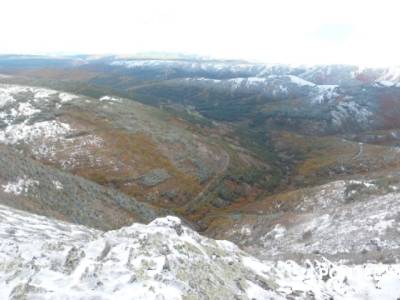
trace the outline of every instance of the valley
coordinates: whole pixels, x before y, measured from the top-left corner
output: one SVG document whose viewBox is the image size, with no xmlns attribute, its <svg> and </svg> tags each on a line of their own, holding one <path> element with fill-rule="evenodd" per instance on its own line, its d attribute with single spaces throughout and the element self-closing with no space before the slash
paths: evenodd
<svg viewBox="0 0 400 300">
<path fill-rule="evenodd" d="M 28 56 L 0 56 L 0 213 L 10 218 L 39 220 L 37 216 L 22 216 L 20 210 L 50 218 L 59 235 L 70 227 L 84 233 L 90 243 L 109 243 L 115 254 L 128 255 L 128 250 L 118 250 L 115 243 L 127 243 L 126 231 L 149 231 L 151 253 L 159 249 L 159 237 L 151 229 L 159 230 L 166 222 L 174 231 L 182 221 L 192 244 L 188 247 L 178 233 L 171 243 L 183 243 L 189 255 L 220 256 L 238 255 L 239 267 L 233 268 L 224 258 L 216 263 L 198 256 L 202 268 L 213 268 L 215 264 L 231 275 L 224 296 L 243 295 L 242 299 L 251 299 L 250 286 L 266 287 L 258 299 L 327 299 L 331 296 L 341 297 L 342 282 L 329 287 L 316 270 L 317 288 L 308 286 L 287 293 L 271 274 L 286 277 L 269 265 L 293 261 L 287 272 L 304 272 L 303 265 L 318 261 L 347 273 L 368 263 L 373 273 L 382 264 L 398 283 L 400 232 L 400 78 L 397 69 L 370 69 L 347 65 L 312 66 L 268 65 L 243 61 L 178 58 L 173 59 L 73 56 L 56 58 Z M 185 285 L 178 276 L 193 266 L 183 265 L 177 258 L 175 273 L 168 274 L 189 298 L 200 291 Z M 252 255 L 270 269 L 260 275 L 256 269 L 243 266 L 244 255 Z M 155 285 L 158 292 L 165 293 L 166 286 L 159 285 L 144 266 L 141 274 Z M 92 251 L 77 239 L 72 242 L 85 253 Z M 234 277 L 246 277 L 247 284 L 235 283 Z M 358 289 L 347 291 L 358 299 Z M 196 282 L 196 288 L 205 289 L 203 282 Z M 232 241 L 236 246 L 212 239 Z M 50 266 L 48 258 L 43 258 L 43 265 Z M 88 258 L 87 264 L 94 264 L 95 259 Z M 121 274 L 128 272 L 121 263 Z M 70 225 L 54 224 L 68 221 Z M 118 289 L 110 283 L 109 288 Z"/>
</svg>

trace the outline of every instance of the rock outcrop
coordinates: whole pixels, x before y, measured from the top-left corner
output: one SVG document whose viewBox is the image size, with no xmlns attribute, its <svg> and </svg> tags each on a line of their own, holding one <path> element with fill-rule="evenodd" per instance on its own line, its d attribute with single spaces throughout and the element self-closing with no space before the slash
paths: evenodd
<svg viewBox="0 0 400 300">
<path fill-rule="evenodd" d="M 291 261 L 263 262 L 250 256 L 231 243 L 206 238 L 184 226 L 178 218 L 174 217 L 159 218 L 147 225 L 136 224 L 113 231 L 103 232 L 85 227 L 61 222 L 0 206 L 0 299 L 183 299 L 367 299 L 397 299 L 400 295 L 398 288 L 400 281 L 400 265 L 375 265 L 351 266 L 335 265 L 327 261 L 307 261 L 303 267 Z"/>
</svg>

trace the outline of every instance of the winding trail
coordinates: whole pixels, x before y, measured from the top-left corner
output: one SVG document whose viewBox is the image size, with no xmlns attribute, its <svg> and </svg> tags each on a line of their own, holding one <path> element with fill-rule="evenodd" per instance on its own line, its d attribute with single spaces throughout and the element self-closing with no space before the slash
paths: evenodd
<svg viewBox="0 0 400 300">
<path fill-rule="evenodd" d="M 363 148 L 364 144 L 360 142 L 359 141 L 358 146 L 359 148 L 357 154 L 355 156 L 354 155 L 352 159 L 354 160 L 360 157 L 363 153 Z"/>
<path fill-rule="evenodd" d="M 224 150 L 223 149 L 222 155 L 223 157 L 222 166 L 213 177 L 201 190 L 194 198 L 184 205 L 187 210 L 196 210 L 198 205 L 201 200 L 212 188 L 224 174 L 227 170 L 229 166 L 230 162 L 230 155 Z"/>
</svg>

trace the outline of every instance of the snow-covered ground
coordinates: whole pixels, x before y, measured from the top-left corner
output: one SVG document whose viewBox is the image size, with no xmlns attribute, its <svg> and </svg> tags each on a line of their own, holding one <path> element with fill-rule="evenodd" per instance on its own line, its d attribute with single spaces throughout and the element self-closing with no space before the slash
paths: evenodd
<svg viewBox="0 0 400 300">
<path fill-rule="evenodd" d="M 118 98 L 111 96 L 105 95 L 107 96 L 104 96 L 98 99 L 101 101 L 117 102 L 121 102 L 122 100 Z"/>
<path fill-rule="evenodd" d="M 39 181 L 31 179 L 25 176 L 22 178 L 18 178 L 18 180 L 14 182 L 10 182 L 2 186 L 4 192 L 9 193 L 16 195 L 20 195 L 23 193 L 27 194 L 28 193 L 30 188 L 36 185 L 39 185 Z"/>
<path fill-rule="evenodd" d="M 400 295 L 400 265 L 369 264 L 354 266 L 337 265 L 325 260 L 319 261 L 307 261 L 303 266 L 290 261 L 267 262 L 259 260 L 246 254 L 230 242 L 213 240 L 202 236 L 182 225 L 177 217 L 167 217 L 154 220 L 149 225 L 135 224 L 118 230 L 103 232 L 76 225 L 73 225 L 0 206 L 0 299 L 221 299 L 398 299 Z"/>
<path fill-rule="evenodd" d="M 88 152 L 88 147 L 100 147 L 103 141 L 100 137 L 92 135 L 80 136 L 66 139 L 65 137 L 72 134 L 73 135 L 76 131 L 71 124 L 57 116 L 62 114 L 62 109 L 74 100 L 80 101 L 80 96 L 48 89 L 16 85 L 12 85 L 0 84 L 0 143 L 11 145 L 29 145 L 30 152 L 36 158 L 43 159 L 51 161 L 58 153 L 62 153 L 61 165 L 66 168 L 77 165 L 79 158 L 83 156 L 88 157 L 92 164 L 96 164 L 95 160 Z M 68 149 L 68 155 L 63 154 L 65 149 Z M 113 101 L 118 101 L 113 98 L 109 97 Z M 91 101 L 87 99 L 82 99 L 85 101 Z"/>
<path fill-rule="evenodd" d="M 0 85 L 0 122 L 4 124 L 0 132 L 0 142 L 7 144 L 16 144 L 22 141 L 28 142 L 32 142 L 36 139 L 43 138 L 56 138 L 61 136 L 70 132 L 70 127 L 66 124 L 57 120 L 41 120 L 34 122 L 35 118 L 42 113 L 42 107 L 49 102 L 67 102 L 77 97 L 66 93 L 58 93 L 58 92 L 42 88 L 29 87 L 14 85 Z"/>
<path fill-rule="evenodd" d="M 311 104 L 323 104 L 332 102 L 340 96 L 337 85 L 318 85 L 294 75 L 270 75 L 265 77 L 243 77 L 228 79 L 213 79 L 201 77 L 187 78 L 183 82 L 190 83 L 197 83 L 223 89 L 227 89 L 231 91 L 257 92 L 257 93 L 280 98 L 294 97 L 298 96 L 307 98 Z"/>
<path fill-rule="evenodd" d="M 153 60 L 117 60 L 110 63 L 110 65 L 115 66 L 123 67 L 131 69 L 142 69 L 157 68 L 161 67 L 166 68 L 180 68 L 188 72 L 192 72 L 205 71 L 210 72 L 227 71 L 235 73 L 244 72 L 248 72 L 252 70 L 256 72 L 261 72 L 265 67 L 262 65 L 253 64 L 249 63 L 233 63 L 228 62 L 202 61 L 171 60 Z"/>
<path fill-rule="evenodd" d="M 388 175 L 384 178 L 365 180 L 346 180 L 334 181 L 321 186 L 303 189 L 287 193 L 283 197 L 277 196 L 273 203 L 274 209 L 263 211 L 264 204 L 260 204 L 247 213 L 243 212 L 243 217 L 227 227 L 223 234 L 213 235 L 231 240 L 259 258 L 279 260 L 292 259 L 299 261 L 324 257 L 336 262 L 343 262 L 355 264 L 367 262 L 382 262 L 391 264 L 400 263 L 400 227 L 398 222 L 400 214 L 400 198 L 398 177 Z"/>
</svg>

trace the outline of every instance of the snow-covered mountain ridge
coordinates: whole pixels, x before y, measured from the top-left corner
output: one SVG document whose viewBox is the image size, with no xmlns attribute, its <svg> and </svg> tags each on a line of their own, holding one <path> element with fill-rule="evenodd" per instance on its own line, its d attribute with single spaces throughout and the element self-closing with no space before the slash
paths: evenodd
<svg viewBox="0 0 400 300">
<path fill-rule="evenodd" d="M 175 217 L 159 218 L 147 225 L 136 224 L 116 230 L 107 232 L 98 231 L 82 226 L 70 224 L 0 206 L 0 299 L 333 299 L 399 299 L 400 265 L 378 265 L 368 264 L 356 266 L 346 266 L 325 261 L 307 261 L 303 266 L 290 261 L 263 262 L 250 256 L 231 243 L 207 238 L 182 225 L 181 221 Z"/>
<path fill-rule="evenodd" d="M 378 68 L 368 67 L 357 65 L 309 65 L 299 64 L 295 65 L 285 64 L 270 64 L 256 63 L 244 61 L 226 61 L 178 59 L 173 60 L 165 59 L 137 59 L 125 60 L 115 57 L 115 59 L 108 62 L 112 67 L 122 67 L 133 70 L 170 69 L 171 71 L 178 70 L 188 73 L 208 72 L 211 78 L 227 77 L 231 78 L 241 74 L 250 77 L 265 78 L 269 76 L 279 75 L 296 76 L 304 80 L 313 82 L 315 84 L 347 84 L 358 84 L 384 81 L 398 83 L 400 80 L 400 66 L 382 67 Z"/>
</svg>

